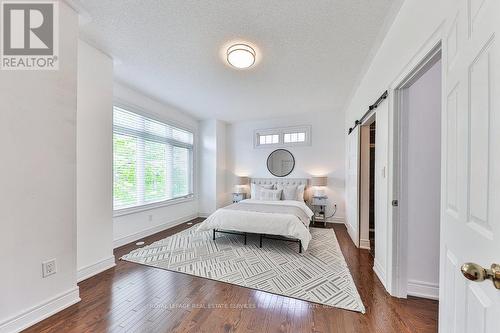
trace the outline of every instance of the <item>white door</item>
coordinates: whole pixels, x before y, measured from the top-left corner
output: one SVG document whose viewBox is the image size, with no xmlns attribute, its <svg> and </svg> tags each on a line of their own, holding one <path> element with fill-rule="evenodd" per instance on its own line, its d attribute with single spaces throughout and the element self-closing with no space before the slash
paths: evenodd
<svg viewBox="0 0 500 333">
<path fill-rule="evenodd" d="M 387 263 L 388 243 L 388 208 L 390 204 L 388 201 L 388 176 L 387 172 L 389 139 L 389 104 L 387 100 L 381 103 L 377 108 L 376 113 L 375 164 L 375 247 L 374 270 L 384 286 L 387 287 L 387 275 L 388 267 Z"/>
<path fill-rule="evenodd" d="M 360 143 L 359 138 L 359 125 L 347 137 L 347 147 L 346 172 L 346 219 L 347 223 L 346 225 L 350 236 L 357 247 L 359 247 L 359 147 Z"/>
<path fill-rule="evenodd" d="M 444 75 L 442 131 L 443 135 L 442 168 L 442 178 L 440 288 L 440 332 L 454 332 L 489 333 L 500 332 L 500 290 L 495 289 L 491 281 L 471 282 L 465 279 L 460 270 L 461 265 L 466 262 L 474 262 L 488 269 L 492 263 L 500 263 L 500 68 L 500 0 L 459 0 L 450 2 L 450 13 L 443 40 L 443 67 Z"/>
</svg>

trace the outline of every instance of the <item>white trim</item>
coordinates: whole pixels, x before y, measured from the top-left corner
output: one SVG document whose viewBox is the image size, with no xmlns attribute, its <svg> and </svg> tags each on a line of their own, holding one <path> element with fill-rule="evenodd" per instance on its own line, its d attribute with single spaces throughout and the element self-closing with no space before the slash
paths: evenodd
<svg viewBox="0 0 500 333">
<path fill-rule="evenodd" d="M 398 199 L 400 203 L 399 207 L 389 207 L 387 245 L 388 243 L 387 260 L 387 283 L 386 290 L 393 296 L 402 298 L 406 298 L 408 285 L 407 276 L 407 224 L 402 222 L 401 216 L 403 216 L 405 207 L 404 193 L 402 190 L 401 179 L 402 165 L 398 161 L 402 160 L 401 153 L 401 148 L 403 145 L 401 133 L 401 118 L 400 111 L 403 107 L 402 103 L 404 90 L 427 64 L 441 51 L 442 47 L 443 22 L 431 35 L 391 84 L 389 91 L 392 92 L 391 103 L 389 109 L 389 161 L 388 165 L 389 171 L 388 185 L 389 187 L 388 202 L 391 203 L 393 199 Z"/>
<path fill-rule="evenodd" d="M 369 250 L 371 249 L 370 244 L 370 240 L 368 239 L 360 239 L 360 248 L 362 249 Z"/>
<path fill-rule="evenodd" d="M 351 238 L 351 239 L 356 247 L 358 247 L 356 241 L 357 235 L 355 231 L 352 226 L 349 223 L 345 223 L 348 233 Z"/>
<path fill-rule="evenodd" d="M 346 201 L 346 222 L 347 230 L 355 246 L 359 249 L 359 231 L 354 228 L 359 229 L 359 199 L 360 195 L 359 186 L 360 158 L 360 127 L 356 126 L 353 130 L 346 138 L 347 140 L 345 165 L 346 175 L 346 188 L 345 193 Z M 354 200 L 350 200 L 354 193 Z"/>
<path fill-rule="evenodd" d="M 77 272 L 77 282 L 80 282 L 100 273 L 115 266 L 116 265 L 115 260 L 115 256 L 113 255 L 105 259 L 99 261 L 95 263 L 84 267 L 79 269 Z"/>
<path fill-rule="evenodd" d="M 79 287 L 75 285 L 75 287 L 35 306 L 27 310 L 0 323 L 0 332 L 10 333 L 13 332 L 19 332 L 55 314 L 72 305 L 77 303 L 81 300 L 79 296 Z"/>
<path fill-rule="evenodd" d="M 212 214 L 210 213 L 199 212 L 198 215 L 199 218 L 206 218 Z"/>
<path fill-rule="evenodd" d="M 384 271 L 378 261 L 375 258 L 373 269 L 378 278 L 384 287 L 387 289 L 386 280 L 385 276 Z"/>
<path fill-rule="evenodd" d="M 194 194 L 190 194 L 190 195 L 182 197 L 175 198 L 159 202 L 148 204 L 126 208 L 115 210 L 113 212 L 113 217 L 118 217 L 132 214 L 140 212 L 159 208 L 174 205 L 192 201 L 196 200 L 195 199 Z"/>
<path fill-rule="evenodd" d="M 121 238 L 115 239 L 113 242 L 113 248 L 117 248 L 130 243 L 138 240 L 145 237 L 149 236 L 167 229 L 189 221 L 198 217 L 198 214 L 195 213 L 184 217 L 179 218 L 175 220 L 163 223 L 157 226 L 143 230 Z"/>
<path fill-rule="evenodd" d="M 283 148 L 297 146 L 311 146 L 312 142 L 312 125 L 298 125 L 300 126 L 282 127 L 270 128 L 262 129 L 258 129 L 254 130 L 253 140 L 254 148 Z M 293 133 L 296 132 L 305 132 L 305 142 L 292 142 L 284 143 L 284 133 Z M 267 135 L 278 135 L 279 137 L 278 143 L 270 144 L 260 144 L 259 139 L 260 136 L 264 136 Z"/>
<path fill-rule="evenodd" d="M 422 281 L 412 280 L 408 280 L 407 295 L 435 300 L 439 300 L 439 285 L 436 283 L 431 283 Z"/>
<path fill-rule="evenodd" d="M 326 222 L 329 223 L 342 224 L 346 224 L 345 222 L 345 218 L 343 217 L 339 217 L 333 216 L 335 217 L 327 218 Z"/>
</svg>

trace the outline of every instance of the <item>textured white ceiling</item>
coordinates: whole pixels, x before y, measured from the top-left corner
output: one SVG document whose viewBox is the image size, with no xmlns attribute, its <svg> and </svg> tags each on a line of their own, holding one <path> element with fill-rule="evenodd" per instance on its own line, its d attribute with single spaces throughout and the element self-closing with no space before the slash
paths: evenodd
<svg viewBox="0 0 500 333">
<path fill-rule="evenodd" d="M 163 102 L 170 104 L 199 118 L 216 118 L 231 122 L 250 119 L 277 117 L 306 112 L 338 110 L 344 106 L 350 94 L 391 9 L 398 0 L 231 0 L 223 1 L 163 0 L 81 0 L 91 19 L 81 27 L 82 38 L 115 58 L 115 78 Z M 226 64 L 224 58 L 225 47 L 234 41 L 245 41 L 254 46 L 258 54 L 256 65 L 248 70 L 235 70 Z"/>
</svg>

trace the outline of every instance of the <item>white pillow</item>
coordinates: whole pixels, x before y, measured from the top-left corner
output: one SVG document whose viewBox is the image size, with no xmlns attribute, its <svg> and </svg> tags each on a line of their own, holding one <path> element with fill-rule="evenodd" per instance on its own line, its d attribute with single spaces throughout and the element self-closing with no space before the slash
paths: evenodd
<svg viewBox="0 0 500 333">
<path fill-rule="evenodd" d="M 294 185 L 278 185 L 278 189 L 280 189 L 283 191 L 282 196 L 282 200 L 288 200 L 303 201 L 304 199 L 304 195 L 305 185 L 298 185 L 300 186 Z"/>
<path fill-rule="evenodd" d="M 259 198 L 260 200 L 271 201 L 278 201 L 282 198 L 281 197 L 282 190 L 261 189 L 259 192 Z"/>
<path fill-rule="evenodd" d="M 297 196 L 297 186 L 295 185 L 286 185 L 284 186 L 279 184 L 278 189 L 282 189 L 282 199 L 285 200 L 296 200 Z"/>
<path fill-rule="evenodd" d="M 299 185 L 297 188 L 297 199 L 295 200 L 300 201 L 302 201 L 300 202 L 304 201 L 304 197 L 305 185 Z"/>
<path fill-rule="evenodd" d="M 259 200 L 259 192 L 263 189 L 274 189 L 274 185 L 259 185 L 252 183 L 251 186 L 251 199 L 255 199 Z"/>
</svg>

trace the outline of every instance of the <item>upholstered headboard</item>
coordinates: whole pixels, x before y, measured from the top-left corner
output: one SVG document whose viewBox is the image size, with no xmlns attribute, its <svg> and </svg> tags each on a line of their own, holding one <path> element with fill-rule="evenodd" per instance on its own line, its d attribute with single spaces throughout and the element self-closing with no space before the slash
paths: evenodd
<svg viewBox="0 0 500 333">
<path fill-rule="evenodd" d="M 264 185 L 305 185 L 304 199 L 307 200 L 310 198 L 308 188 L 309 179 L 305 178 L 251 178 L 250 182 L 251 184 Z"/>
<path fill-rule="evenodd" d="M 251 178 L 250 184 L 251 183 L 259 185 L 305 185 L 307 188 L 309 180 L 305 178 Z"/>
</svg>

